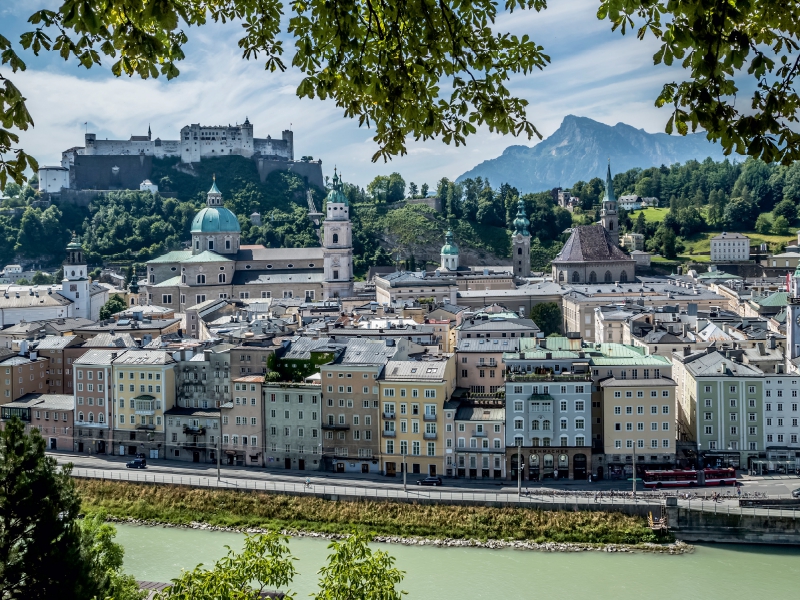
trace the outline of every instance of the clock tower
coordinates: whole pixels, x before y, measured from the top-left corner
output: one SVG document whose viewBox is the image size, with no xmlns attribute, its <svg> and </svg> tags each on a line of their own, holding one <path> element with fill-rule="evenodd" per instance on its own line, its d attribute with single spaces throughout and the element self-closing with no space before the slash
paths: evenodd
<svg viewBox="0 0 800 600">
<path fill-rule="evenodd" d="M 793 275 L 789 277 L 789 295 L 787 305 L 786 331 L 787 335 L 786 344 L 786 350 L 787 372 L 797 372 L 798 368 L 794 365 L 792 361 L 800 356 L 800 264 Z"/>
<path fill-rule="evenodd" d="M 325 216 L 323 236 L 323 257 L 324 271 L 323 294 L 325 299 L 335 297 L 348 297 L 353 295 L 353 277 L 352 262 L 353 258 L 351 222 L 349 216 L 349 203 L 342 191 L 341 180 L 335 170 L 331 189 L 325 200 Z"/>
</svg>

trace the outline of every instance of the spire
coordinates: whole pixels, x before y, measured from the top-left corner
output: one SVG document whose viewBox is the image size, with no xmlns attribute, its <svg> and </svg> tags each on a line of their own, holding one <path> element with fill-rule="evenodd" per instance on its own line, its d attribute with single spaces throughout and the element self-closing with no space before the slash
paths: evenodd
<svg viewBox="0 0 800 600">
<path fill-rule="evenodd" d="M 519 199 L 518 204 L 518 211 L 516 217 L 513 222 L 514 227 L 513 232 L 513 236 L 519 235 L 528 236 L 530 235 L 529 228 L 530 223 L 525 214 L 525 208 L 523 199 Z"/>
<path fill-rule="evenodd" d="M 216 206 L 221 204 L 221 199 L 222 195 L 220 191 L 216 185 L 216 181 L 215 174 L 213 174 L 212 179 L 212 186 L 207 195 L 207 206 Z"/>
<path fill-rule="evenodd" d="M 150 124 L 148 124 L 148 140 L 152 139 L 151 138 L 151 131 Z"/>
<path fill-rule="evenodd" d="M 605 190 L 603 198 L 603 202 L 617 202 L 614 194 L 613 185 L 610 169 L 610 157 L 608 160 L 607 172 L 605 186 Z"/>
</svg>

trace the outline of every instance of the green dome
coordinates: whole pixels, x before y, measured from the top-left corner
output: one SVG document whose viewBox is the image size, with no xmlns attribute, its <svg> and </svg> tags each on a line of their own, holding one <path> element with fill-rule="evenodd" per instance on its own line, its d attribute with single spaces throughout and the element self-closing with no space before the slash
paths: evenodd
<svg viewBox="0 0 800 600">
<path fill-rule="evenodd" d="M 82 247 L 80 243 L 79 239 L 77 236 L 73 235 L 71 241 L 66 248 L 68 250 L 82 250 Z"/>
<path fill-rule="evenodd" d="M 518 211 L 513 223 L 514 228 L 513 235 L 517 235 L 530 236 L 529 229 L 530 222 L 525 215 L 524 206 L 524 201 L 520 199 L 518 203 Z"/>
<path fill-rule="evenodd" d="M 459 252 L 457 247 L 454 242 L 452 231 L 448 231 L 446 234 L 446 244 L 442 247 L 441 252 L 442 255 L 458 255 Z"/>
<path fill-rule="evenodd" d="M 197 233 L 240 232 L 240 226 L 237 218 L 228 208 L 221 207 L 207 207 L 198 212 L 193 221 L 191 228 L 191 233 Z"/>
<path fill-rule="evenodd" d="M 341 190 L 341 180 L 335 168 L 331 189 L 326 197 L 325 203 L 336 203 L 348 205 L 348 200 Z"/>
</svg>

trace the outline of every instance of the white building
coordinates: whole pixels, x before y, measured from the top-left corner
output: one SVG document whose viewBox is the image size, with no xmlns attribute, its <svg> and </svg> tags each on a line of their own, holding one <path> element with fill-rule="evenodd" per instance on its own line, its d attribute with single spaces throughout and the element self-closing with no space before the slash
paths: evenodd
<svg viewBox="0 0 800 600">
<path fill-rule="evenodd" d="M 737 262 L 750 260 L 750 243 L 749 238 L 739 233 L 734 233 L 722 232 L 721 234 L 714 236 L 711 240 L 710 258 L 711 262 Z"/>
<path fill-rule="evenodd" d="M 635 194 L 630 195 L 623 195 L 618 198 L 617 203 L 618 207 L 627 210 L 625 211 L 638 210 L 643 207 L 642 198 Z"/>
<path fill-rule="evenodd" d="M 764 446 L 768 453 L 791 450 L 792 458 L 796 450 L 800 450 L 800 405 L 800 399 L 798 395 L 798 374 L 785 375 L 765 374 L 764 385 L 764 429 L 763 434 Z"/>
<path fill-rule="evenodd" d="M 140 184 L 139 189 L 141 191 L 147 191 L 153 194 L 158 193 L 158 185 L 153 183 L 148 179 L 146 179 Z"/>
<path fill-rule="evenodd" d="M 63 166 L 40 166 L 38 171 L 39 185 L 39 191 L 46 193 L 59 193 L 62 188 L 69 188 L 69 169 Z"/>
<path fill-rule="evenodd" d="M 293 161 L 293 131 L 284 129 L 280 139 L 272 139 L 270 135 L 263 139 L 254 137 L 252 124 L 246 119 L 242 125 L 220 125 L 206 126 L 199 124 L 186 125 L 181 129 L 180 140 L 169 140 L 153 139 L 149 127 L 147 135 L 132 136 L 127 140 L 101 140 L 93 133 L 85 134 L 85 147 L 74 147 L 62 153 L 61 168 L 68 170 L 73 163 L 75 155 L 93 156 L 98 155 L 142 155 L 160 158 L 180 156 L 183 163 L 200 162 L 201 158 L 235 155 L 250 157 L 257 154 L 266 157 L 278 157 Z M 56 167 L 43 167 L 53 171 L 54 178 Z M 67 184 L 62 187 L 69 187 L 68 182 L 69 173 L 67 171 Z M 46 175 L 52 176 L 49 170 Z M 60 187 L 51 191 L 59 191 Z"/>
</svg>

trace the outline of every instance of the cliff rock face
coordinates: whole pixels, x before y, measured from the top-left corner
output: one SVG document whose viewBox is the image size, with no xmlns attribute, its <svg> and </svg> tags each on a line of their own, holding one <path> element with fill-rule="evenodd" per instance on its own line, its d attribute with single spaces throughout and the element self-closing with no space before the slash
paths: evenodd
<svg viewBox="0 0 800 600">
<path fill-rule="evenodd" d="M 702 133 L 681 136 L 647 132 L 622 123 L 611 126 L 587 118 L 570 115 L 565 118 L 557 131 L 535 146 L 510 146 L 499 157 L 485 161 L 459 177 L 458 181 L 479 176 L 488 179 L 494 187 L 506 183 L 518 188 L 521 193 L 544 191 L 556 187 L 569 187 L 575 182 L 603 176 L 608 159 L 611 159 L 613 172 L 618 173 L 635 167 L 646 168 L 688 161 L 693 159 L 701 161 L 708 157 L 718 161 L 724 158 L 721 147 L 708 141 Z"/>
</svg>

